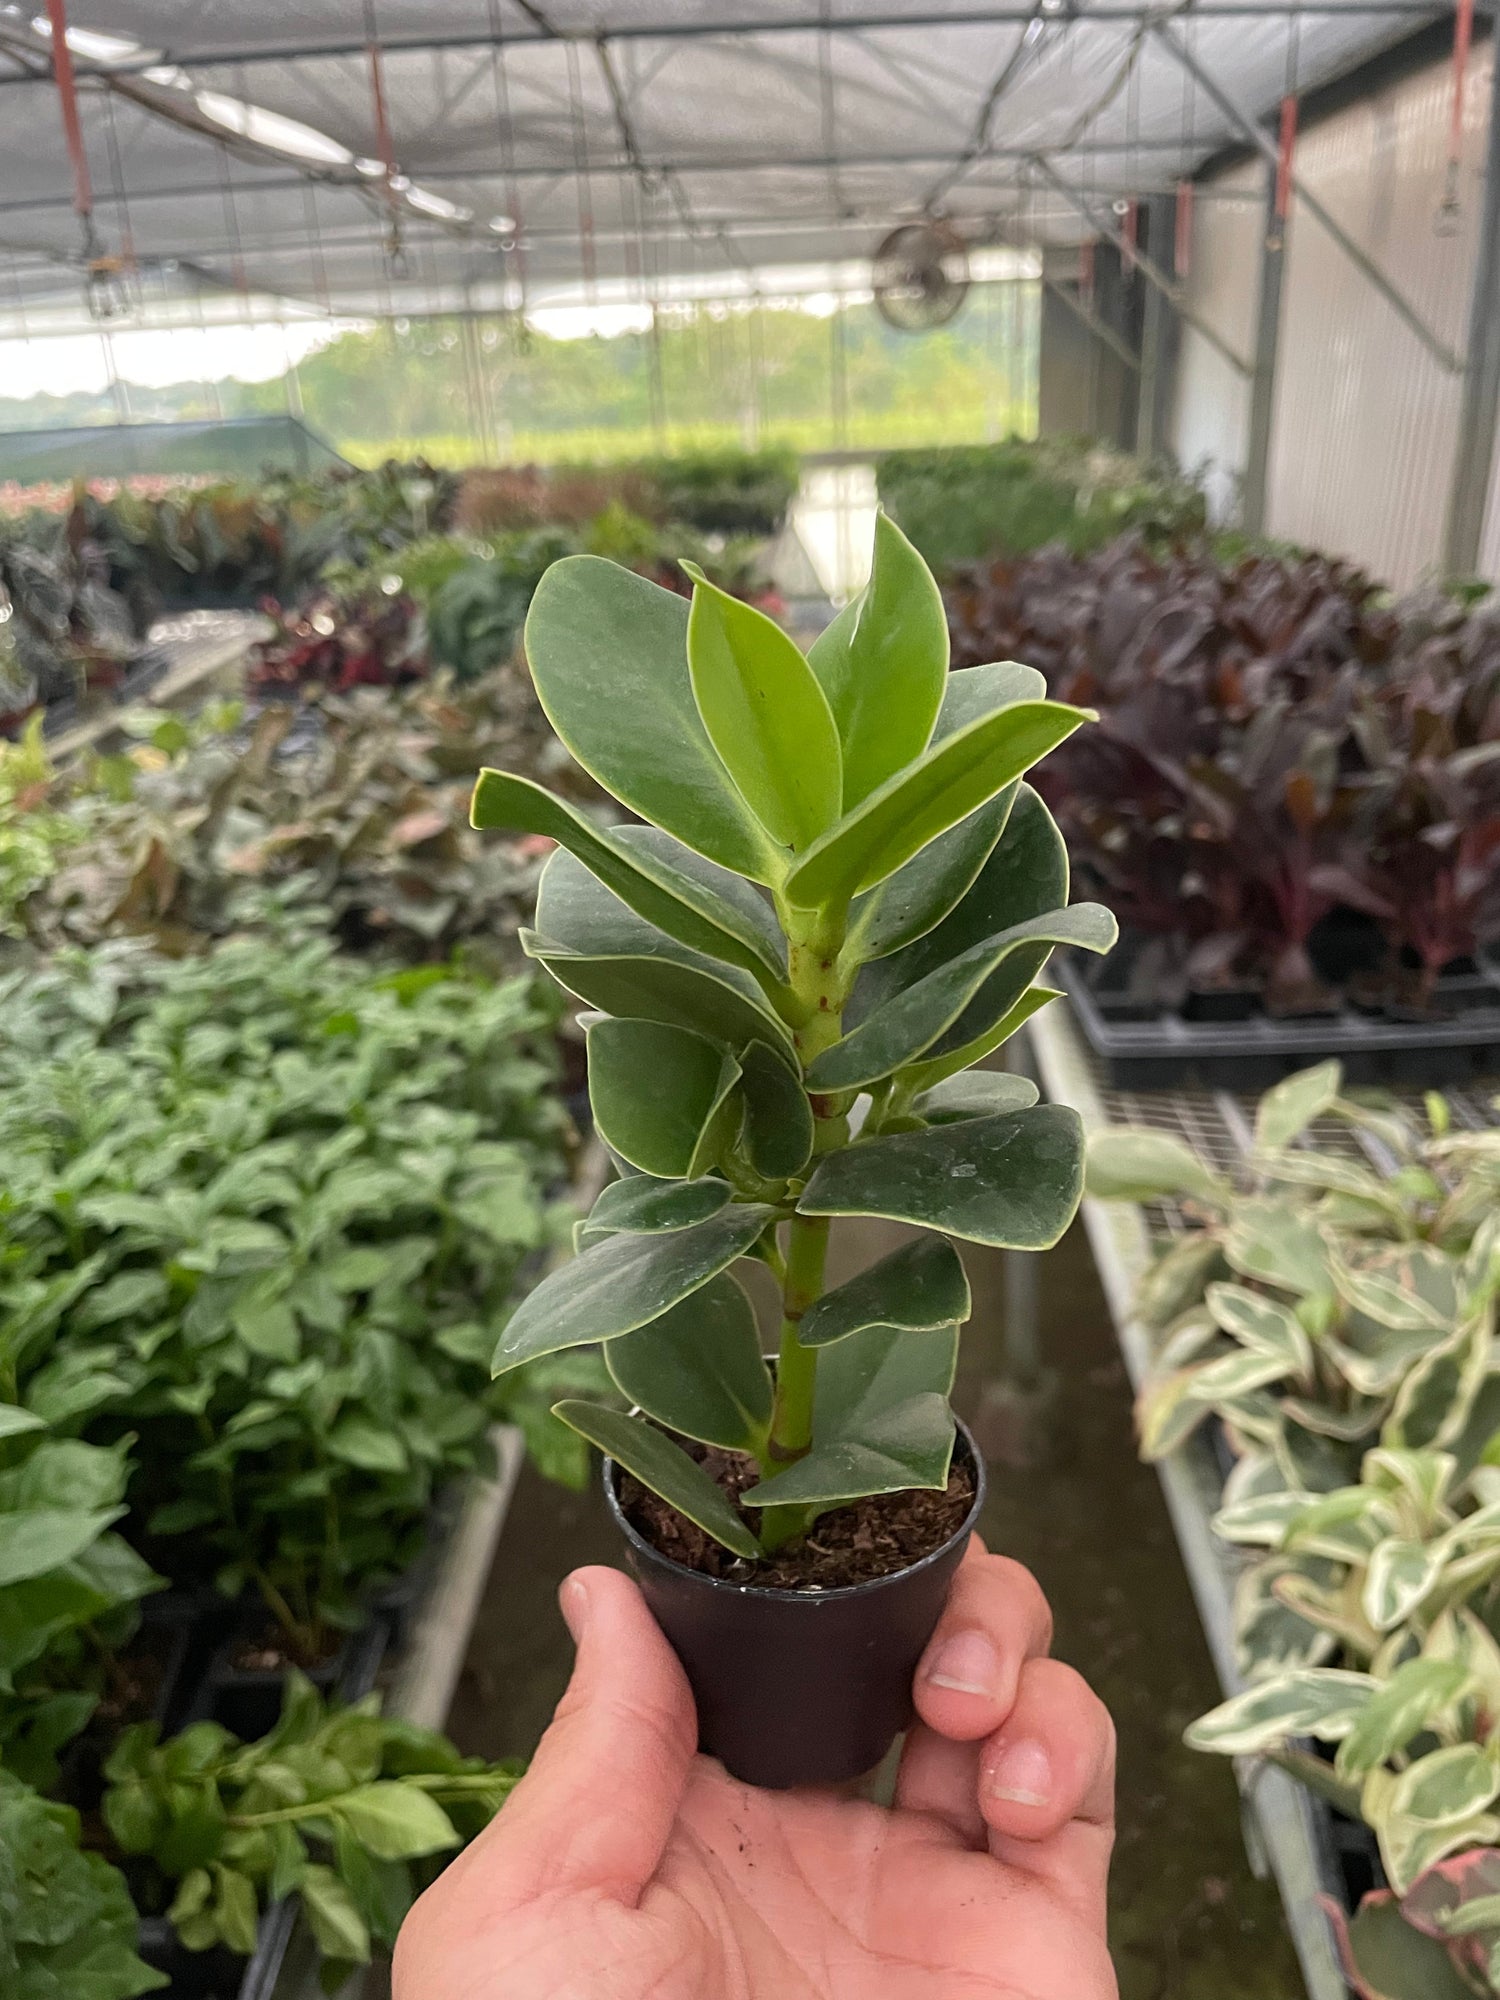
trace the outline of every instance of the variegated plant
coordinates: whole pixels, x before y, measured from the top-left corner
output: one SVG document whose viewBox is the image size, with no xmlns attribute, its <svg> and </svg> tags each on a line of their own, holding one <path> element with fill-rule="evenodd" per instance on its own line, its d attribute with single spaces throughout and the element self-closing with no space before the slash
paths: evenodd
<svg viewBox="0 0 1500 2000">
<path fill-rule="evenodd" d="M 527 654 L 540 702 L 576 761 L 644 823 L 603 830 L 523 777 L 484 771 L 473 800 L 475 825 L 555 838 L 525 949 L 587 1007 L 590 1097 L 598 1129 L 623 1170 L 579 1231 L 579 1255 L 530 1294 L 503 1330 L 496 1371 L 552 1351 L 599 1340 L 618 1387 L 652 1422 L 571 1400 L 557 1414 L 736 1554 L 753 1562 L 842 1502 L 874 1493 L 946 1485 L 955 1435 L 947 1398 L 970 1292 L 952 1238 L 1037 1250 L 1062 1234 L 1082 1193 L 1082 1139 L 1077 1117 L 1013 1074 L 966 1074 L 1054 994 L 1036 981 L 1054 945 L 1107 950 L 1115 922 L 1099 905 L 1068 905 L 1068 858 L 1053 820 L 1022 774 L 1085 720 L 1087 712 L 1047 700 L 1041 674 L 1011 662 L 950 673 L 943 601 L 919 555 L 882 517 L 870 585 L 805 653 L 771 620 L 698 577 L 692 603 L 610 563 L 584 556 L 556 563 L 537 590 L 526 629 Z M 823 1281 L 832 1218 L 886 1216 L 931 1231 L 833 1291 Z M 746 1256 L 770 1267 L 783 1297 L 775 1373 L 764 1362 L 751 1303 L 730 1268 Z M 673 1434 L 754 1458 L 753 1527 Z"/>
<path fill-rule="evenodd" d="M 1091 1143 L 1087 1176 L 1091 1193 L 1144 1201 L 1177 1198 L 1194 1224 L 1158 1258 L 1142 1283 L 1136 1309 L 1157 1339 L 1155 1364 L 1139 1398 L 1138 1419 L 1145 1454 L 1156 1459 L 1176 1448 L 1210 1414 L 1218 1415 L 1253 1488 L 1322 1491 L 1356 1482 L 1362 1454 L 1375 1442 L 1399 1449 L 1442 1447 L 1471 1462 L 1500 1424 L 1500 1380 L 1494 1357 L 1494 1299 L 1500 1280 L 1500 1131 L 1454 1133 L 1442 1098 L 1429 1098 L 1425 1128 L 1395 1104 L 1344 1096 L 1339 1064 L 1329 1062 L 1290 1078 L 1261 1099 L 1248 1187 L 1237 1187 L 1166 1133 L 1118 1128 Z M 1298 1144 L 1317 1120 L 1327 1133 L 1366 1134 L 1390 1167 L 1379 1173 L 1357 1150 Z"/>
</svg>

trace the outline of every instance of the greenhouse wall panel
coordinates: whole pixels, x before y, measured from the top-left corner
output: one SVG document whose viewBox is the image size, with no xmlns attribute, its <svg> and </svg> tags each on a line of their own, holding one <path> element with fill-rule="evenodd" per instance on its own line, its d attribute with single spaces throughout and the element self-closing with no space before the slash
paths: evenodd
<svg viewBox="0 0 1500 2000">
<path fill-rule="evenodd" d="M 1199 200 L 1194 210 L 1189 295 L 1191 308 L 1237 351 L 1248 354 L 1253 345 L 1257 304 L 1263 168 L 1251 161 L 1216 180 L 1212 199 Z M 1246 453 L 1250 407 L 1249 385 L 1202 334 L 1184 321 L 1182 328 L 1174 424 L 1176 453 L 1183 466 L 1203 470 L 1214 514 L 1221 518 L 1234 512 Z"/>
<path fill-rule="evenodd" d="M 1426 349 L 1306 211 L 1294 207 L 1289 241 L 1275 408 L 1267 524 L 1272 533 L 1349 554 L 1399 586 L 1409 584 L 1439 561 L 1459 409 L 1460 381 Z M 1491 59 L 1487 49 L 1470 66 L 1465 96 L 1464 149 L 1455 213 L 1442 209 L 1453 78 L 1448 64 L 1438 64 L 1380 92 L 1308 133 L 1298 150 L 1299 172 L 1455 352 L 1465 344 L 1470 276 L 1474 267 Z"/>
</svg>

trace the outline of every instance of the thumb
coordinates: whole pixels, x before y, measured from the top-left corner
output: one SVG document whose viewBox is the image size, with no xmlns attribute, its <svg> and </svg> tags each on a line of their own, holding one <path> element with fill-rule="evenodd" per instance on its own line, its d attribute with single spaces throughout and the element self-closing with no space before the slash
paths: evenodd
<svg viewBox="0 0 1500 2000">
<path fill-rule="evenodd" d="M 652 1877 L 671 1831 L 697 1740 L 696 1714 L 684 1672 L 632 1580 L 614 1569 L 589 1566 L 566 1579 L 560 1593 L 560 1607 L 578 1648 L 572 1679 L 523 1779 L 471 1856 L 482 1854 L 486 1896 L 519 1905 L 541 1892 L 596 1890 L 633 1903 Z"/>
</svg>

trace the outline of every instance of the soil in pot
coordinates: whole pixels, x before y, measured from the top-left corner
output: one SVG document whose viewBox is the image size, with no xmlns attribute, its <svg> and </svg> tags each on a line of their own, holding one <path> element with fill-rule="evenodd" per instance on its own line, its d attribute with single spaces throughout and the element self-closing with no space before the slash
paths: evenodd
<svg viewBox="0 0 1500 2000">
<path fill-rule="evenodd" d="M 969 1433 L 960 1425 L 948 1492 L 889 1495 L 829 1511 L 799 1543 L 755 1564 L 709 1550 L 707 1539 L 605 1460 L 605 1489 L 645 1599 L 684 1667 L 696 1700 L 700 1747 L 747 1783 L 773 1788 L 848 1782 L 874 1769 L 912 1719 L 912 1676 L 936 1624 L 984 1496 L 983 1465 Z M 754 1484 L 754 1467 L 735 1454 L 702 1453 L 700 1459 L 730 1492 Z"/>
</svg>

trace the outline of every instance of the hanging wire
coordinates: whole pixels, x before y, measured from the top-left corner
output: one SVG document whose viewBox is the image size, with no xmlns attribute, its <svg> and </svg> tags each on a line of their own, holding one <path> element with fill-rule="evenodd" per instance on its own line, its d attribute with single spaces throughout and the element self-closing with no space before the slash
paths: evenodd
<svg viewBox="0 0 1500 2000">
<path fill-rule="evenodd" d="M 492 75 L 507 211 L 511 224 L 510 234 L 500 238 L 500 247 L 507 260 L 506 306 L 511 316 L 513 350 L 519 355 L 529 352 L 530 338 L 527 317 L 527 271 L 524 214 L 517 175 L 506 39 L 498 0 L 486 0 L 492 48 Z M 513 263 L 516 283 L 516 298 L 513 310 L 509 301 L 509 268 Z"/>
<path fill-rule="evenodd" d="M 1288 21 L 1285 85 L 1280 108 L 1280 123 L 1270 246 L 1274 251 L 1283 248 L 1293 192 L 1293 166 L 1298 120 L 1298 65 L 1300 49 L 1300 16 L 1294 13 Z"/>
<path fill-rule="evenodd" d="M 1173 248 L 1173 274 L 1179 282 L 1186 281 L 1191 273 L 1193 241 L 1194 175 L 1197 163 L 1196 120 L 1197 84 L 1187 65 L 1181 71 L 1182 95 L 1180 125 L 1182 144 L 1175 202 Z M 1190 39 L 1190 53 L 1195 54 L 1197 22 L 1191 20 L 1184 22 L 1184 31 Z"/>
<path fill-rule="evenodd" d="M 403 233 L 401 207 L 396 195 L 397 164 L 386 96 L 383 59 L 374 0 L 363 0 L 363 14 L 377 151 L 383 170 L 383 184 L 387 214 L 385 257 L 390 276 L 398 282 L 406 278 L 409 268 Z"/>
<path fill-rule="evenodd" d="M 1457 232 L 1461 218 L 1459 193 L 1462 157 L 1465 79 L 1472 38 L 1474 0 L 1457 0 L 1453 60 L 1453 84 L 1444 190 L 1434 223 L 1437 235 L 1450 236 Z"/>
</svg>

